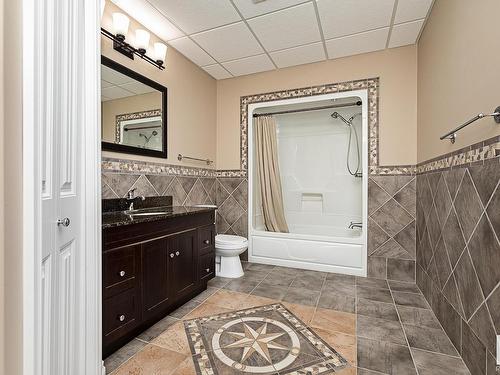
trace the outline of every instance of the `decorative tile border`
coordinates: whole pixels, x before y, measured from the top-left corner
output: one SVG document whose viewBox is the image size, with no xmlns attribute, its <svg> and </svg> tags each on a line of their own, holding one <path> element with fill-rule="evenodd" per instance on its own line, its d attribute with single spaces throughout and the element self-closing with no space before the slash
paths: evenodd
<svg viewBox="0 0 500 375">
<path fill-rule="evenodd" d="M 362 89 L 366 89 L 368 93 L 368 125 L 369 133 L 368 137 L 369 151 L 369 175 L 411 175 L 415 174 L 415 166 L 379 166 L 379 78 L 370 78 L 368 79 L 358 80 L 294 89 L 244 96 L 240 98 L 240 177 L 245 177 L 248 169 L 248 132 L 247 125 L 248 105 L 255 103 L 302 97 L 357 90 Z"/>
<path fill-rule="evenodd" d="M 282 374 L 303 374 L 307 373 L 322 374 L 330 373 L 346 367 L 348 363 L 339 353 L 320 338 L 307 326 L 281 304 L 277 303 L 268 305 L 188 320 L 183 322 L 195 365 L 197 374 L 219 374 L 215 359 L 232 369 L 232 373 L 249 373 L 278 372 Z M 228 326 L 257 321 L 275 326 L 291 336 L 293 346 L 285 359 L 277 363 L 273 362 L 267 366 L 247 365 L 238 362 L 226 356 L 218 345 L 220 337 Z M 295 367 L 293 363 L 301 354 L 300 341 L 299 336 L 306 343 L 314 348 L 317 353 L 314 358 L 309 354 L 310 360 Z M 214 331 L 212 337 L 207 337 L 205 326 L 212 325 L 220 321 L 220 326 L 212 328 Z M 282 368 L 274 368 L 282 363 Z M 276 314 L 275 320 L 270 314 Z"/>
<path fill-rule="evenodd" d="M 178 165 L 144 162 L 133 160 L 129 160 L 110 158 L 102 158 L 101 167 L 103 172 L 115 172 L 133 174 L 146 174 L 169 175 L 182 176 L 205 177 L 216 177 L 217 171 L 213 169 L 180 166 Z"/>
<path fill-rule="evenodd" d="M 145 111 L 130 113 L 117 115 L 115 121 L 115 143 L 121 143 L 121 121 L 141 119 L 160 116 L 163 114 L 162 113 L 161 109 Z"/>
<path fill-rule="evenodd" d="M 482 163 L 496 158 L 500 161 L 500 136 L 496 136 L 486 140 L 437 157 L 418 164 L 416 169 L 417 174 L 421 174 L 460 167 L 464 167 Z"/>
</svg>

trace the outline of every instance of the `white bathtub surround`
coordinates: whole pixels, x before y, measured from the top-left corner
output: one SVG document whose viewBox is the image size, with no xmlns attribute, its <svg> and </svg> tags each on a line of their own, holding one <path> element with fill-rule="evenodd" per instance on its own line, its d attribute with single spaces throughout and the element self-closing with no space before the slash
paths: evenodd
<svg viewBox="0 0 500 375">
<path fill-rule="evenodd" d="M 216 266 L 216 275 L 221 277 L 232 278 L 238 278 L 244 275 L 239 255 L 243 253 L 248 247 L 248 241 L 245 237 L 230 235 L 220 235 L 215 236 Z"/>
<path fill-rule="evenodd" d="M 367 270 L 367 233 L 368 131 L 368 114 L 367 90 L 353 91 L 250 104 L 248 108 L 248 125 L 252 124 L 253 113 L 332 105 L 334 100 L 343 101 L 362 100 L 362 105 L 316 111 L 276 115 L 278 144 L 285 217 L 289 228 L 289 233 L 274 233 L 265 230 L 263 219 L 256 175 L 255 149 L 252 125 L 248 126 L 249 156 L 249 261 L 293 267 L 366 276 Z M 347 156 L 353 166 L 357 161 L 355 139 L 351 140 L 351 151 L 348 156 L 349 126 L 339 119 L 330 116 L 335 110 L 347 119 L 361 112 L 361 116 L 356 116 L 351 125 L 355 127 L 361 151 L 362 175 L 358 177 L 351 176 L 347 169 Z M 363 229 L 347 229 L 351 222 L 362 224 Z"/>
</svg>

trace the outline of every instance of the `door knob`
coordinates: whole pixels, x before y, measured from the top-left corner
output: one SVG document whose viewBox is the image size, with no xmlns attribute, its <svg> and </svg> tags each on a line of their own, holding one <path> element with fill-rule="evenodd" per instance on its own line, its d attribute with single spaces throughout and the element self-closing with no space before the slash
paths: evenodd
<svg viewBox="0 0 500 375">
<path fill-rule="evenodd" d="M 208 244 L 211 242 L 207 239 L 203 241 L 204 243 L 208 245 Z"/>
<path fill-rule="evenodd" d="M 58 226 L 62 226 L 67 227 L 70 225 L 70 219 L 66 217 L 67 218 L 62 219 L 58 219 L 57 224 Z"/>
<path fill-rule="evenodd" d="M 126 272 L 122 270 L 122 271 L 119 272 L 119 276 L 122 277 L 124 277 L 126 273 Z"/>
<path fill-rule="evenodd" d="M 180 254 L 179 250 L 178 252 L 177 250 L 175 253 L 176 256 L 179 256 Z"/>
<path fill-rule="evenodd" d="M 174 256 L 174 253 L 170 253 L 170 257 L 173 258 L 174 258 L 175 254 Z"/>
<path fill-rule="evenodd" d="M 206 272 L 209 273 L 210 271 L 210 269 L 208 268 L 206 268 Z"/>
<path fill-rule="evenodd" d="M 120 315 L 119 317 L 119 321 L 122 322 L 125 320 L 125 315 Z"/>
</svg>

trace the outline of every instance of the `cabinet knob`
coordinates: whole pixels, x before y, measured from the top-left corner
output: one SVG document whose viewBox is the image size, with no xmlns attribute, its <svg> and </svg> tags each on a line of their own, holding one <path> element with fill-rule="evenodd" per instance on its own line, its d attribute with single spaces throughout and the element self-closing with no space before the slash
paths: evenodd
<svg viewBox="0 0 500 375">
<path fill-rule="evenodd" d="M 118 318 L 120 322 L 123 322 L 125 319 L 125 315 L 120 315 Z"/>
<path fill-rule="evenodd" d="M 179 256 L 180 254 L 179 250 L 178 252 L 177 250 L 175 253 L 176 256 Z"/>
<path fill-rule="evenodd" d="M 124 277 L 126 273 L 126 272 L 122 270 L 122 271 L 119 272 L 119 276 L 122 277 Z"/>
<path fill-rule="evenodd" d="M 208 268 L 206 268 L 206 272 L 209 273 L 210 271 L 210 269 Z"/>
<path fill-rule="evenodd" d="M 174 258 L 175 254 L 174 256 L 174 253 L 170 253 L 170 257 L 173 258 Z"/>
<path fill-rule="evenodd" d="M 205 245 L 206 243 L 208 245 L 210 242 L 211 241 L 207 239 L 203 241 Z"/>
</svg>

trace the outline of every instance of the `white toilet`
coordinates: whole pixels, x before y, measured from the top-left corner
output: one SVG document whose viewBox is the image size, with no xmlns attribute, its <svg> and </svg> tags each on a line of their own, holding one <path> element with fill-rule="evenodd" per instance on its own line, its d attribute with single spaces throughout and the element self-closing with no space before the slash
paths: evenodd
<svg viewBox="0 0 500 375">
<path fill-rule="evenodd" d="M 242 236 L 220 234 L 215 236 L 216 267 L 216 276 L 226 277 L 227 278 L 237 278 L 243 276 L 244 274 L 239 256 L 242 253 L 248 248 L 248 240 Z"/>
</svg>

